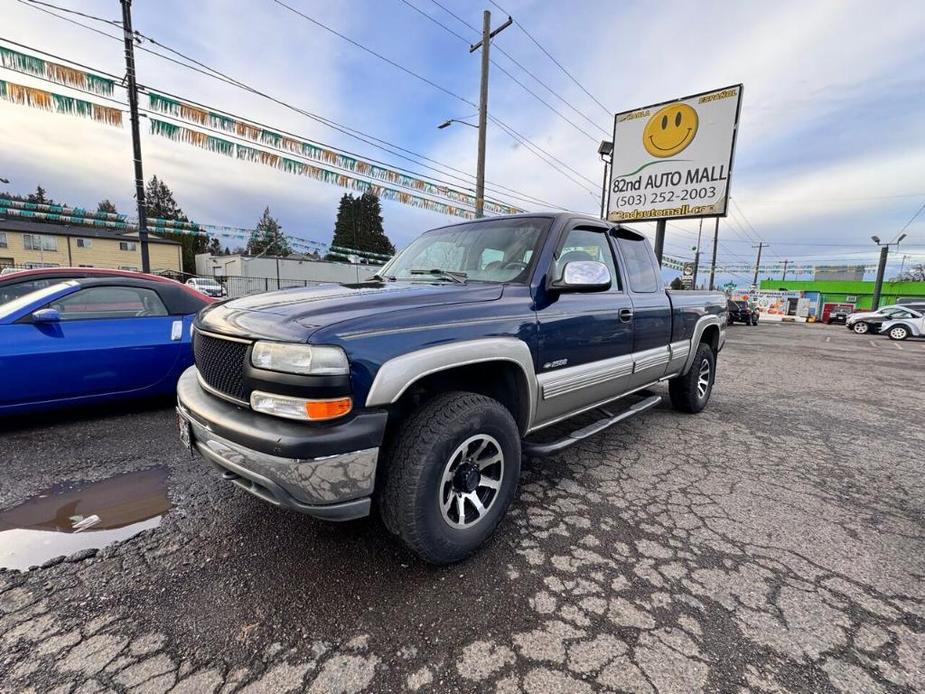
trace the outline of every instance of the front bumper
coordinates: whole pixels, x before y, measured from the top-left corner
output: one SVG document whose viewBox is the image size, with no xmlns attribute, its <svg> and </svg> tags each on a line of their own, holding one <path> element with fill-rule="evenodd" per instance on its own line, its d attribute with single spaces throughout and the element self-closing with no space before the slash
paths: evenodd
<svg viewBox="0 0 925 694">
<path fill-rule="evenodd" d="M 257 413 L 224 401 L 207 393 L 199 386 L 196 368 L 191 366 L 178 381 L 177 416 L 189 423 L 192 448 L 220 469 L 224 478 L 271 504 L 327 520 L 342 521 L 369 515 L 378 458 L 387 416 L 385 411 L 374 411 L 357 414 L 344 423 L 326 426 L 289 421 Z"/>
</svg>

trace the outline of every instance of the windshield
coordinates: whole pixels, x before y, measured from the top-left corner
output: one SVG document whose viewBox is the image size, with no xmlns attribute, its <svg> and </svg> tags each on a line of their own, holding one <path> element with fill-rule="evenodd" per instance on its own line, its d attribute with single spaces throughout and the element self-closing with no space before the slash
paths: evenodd
<svg viewBox="0 0 925 694">
<path fill-rule="evenodd" d="M 529 266 L 551 221 L 546 218 L 513 218 L 464 224 L 427 232 L 413 242 L 381 271 L 381 276 L 391 279 L 414 280 L 472 281 L 502 283 L 522 283 L 527 280 Z"/>
<path fill-rule="evenodd" d="M 58 292 L 65 286 L 76 285 L 75 281 L 72 280 L 58 283 L 30 292 L 3 304 L 0 308 L 0 320 L 14 314 L 20 310 L 36 301 L 46 298 Z"/>
</svg>

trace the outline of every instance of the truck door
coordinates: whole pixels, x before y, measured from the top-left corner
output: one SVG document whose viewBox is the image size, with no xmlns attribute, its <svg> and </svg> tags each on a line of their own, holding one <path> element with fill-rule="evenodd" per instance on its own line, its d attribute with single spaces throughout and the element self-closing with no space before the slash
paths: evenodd
<svg viewBox="0 0 925 694">
<path fill-rule="evenodd" d="M 607 236 L 608 227 L 595 225 L 582 221 L 566 229 L 559 242 L 550 270 L 552 277 L 559 278 L 567 262 L 593 260 L 603 262 L 611 272 L 612 284 L 609 290 L 587 293 L 552 293 L 545 305 L 537 305 L 538 333 L 539 338 L 537 371 L 539 386 L 536 424 L 547 423 L 570 413 L 616 397 L 625 392 L 632 370 L 633 333 L 632 302 L 623 287 L 613 251 Z"/>
<path fill-rule="evenodd" d="M 627 282 L 627 291 L 632 302 L 634 327 L 634 372 L 630 381 L 631 387 L 638 387 L 657 380 L 665 374 L 670 356 L 669 344 L 671 339 L 671 304 L 662 282 L 657 261 L 649 243 L 643 236 L 626 229 L 616 229 L 613 235 L 620 253 Z"/>
</svg>

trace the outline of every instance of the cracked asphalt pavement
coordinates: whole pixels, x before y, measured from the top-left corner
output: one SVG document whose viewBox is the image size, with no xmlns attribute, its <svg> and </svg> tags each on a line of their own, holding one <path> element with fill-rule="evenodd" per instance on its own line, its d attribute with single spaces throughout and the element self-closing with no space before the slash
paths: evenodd
<svg viewBox="0 0 925 694">
<path fill-rule="evenodd" d="M 118 543 L 24 572 L 0 571 L 0 690 L 7 692 L 312 692 L 413 691 L 581 692 L 604 691 L 911 692 L 925 690 L 925 481 L 921 411 L 925 410 L 925 342 L 854 336 L 840 326 L 766 324 L 730 327 L 710 407 L 697 417 L 676 413 L 665 405 L 548 460 L 527 462 L 517 500 L 491 543 L 470 560 L 444 569 L 423 565 L 388 538 L 377 519 L 333 526 L 270 507 L 226 482 L 179 447 L 170 403 L 41 416 L 5 424 L 0 509 L 8 509 L 58 483 L 102 480 L 121 473 L 165 465 L 171 509 L 157 526 Z"/>
</svg>

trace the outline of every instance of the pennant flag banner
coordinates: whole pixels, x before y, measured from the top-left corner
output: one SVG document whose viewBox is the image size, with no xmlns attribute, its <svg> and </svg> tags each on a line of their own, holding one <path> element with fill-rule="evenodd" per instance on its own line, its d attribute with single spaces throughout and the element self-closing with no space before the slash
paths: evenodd
<svg viewBox="0 0 925 694">
<path fill-rule="evenodd" d="M 107 221 L 79 215 L 72 215 L 49 212 L 45 212 L 9 207 L 4 207 L 0 201 L 0 215 L 11 217 L 18 217 L 26 219 L 31 219 L 77 225 L 122 230 L 127 230 L 131 228 L 126 222 Z"/>
<path fill-rule="evenodd" d="M 291 137 L 178 100 L 149 91 L 149 105 L 151 109 L 190 123 L 226 132 L 268 147 L 295 154 L 314 161 L 331 165 L 356 174 L 452 201 L 464 205 L 475 206 L 475 196 L 470 193 L 417 178 L 393 169 L 376 165 L 335 151 L 312 142 Z M 485 200 L 485 211 L 494 214 L 514 214 L 524 210 L 497 202 Z M 208 136 L 201 132 L 189 131 L 194 135 L 179 134 L 171 139 L 179 139 L 209 149 L 209 143 L 198 141 Z"/>
<path fill-rule="evenodd" d="M 341 187 L 362 192 L 371 192 L 383 199 L 396 201 L 410 206 L 464 218 L 475 218 L 474 211 L 426 198 L 404 191 L 376 184 L 341 173 L 302 162 L 269 152 L 224 140 L 221 147 L 211 147 L 199 144 L 204 141 L 196 135 L 190 135 L 190 129 L 153 118 L 149 118 L 152 133 L 174 140 L 199 146 L 246 161 L 259 163 L 279 169 L 289 173 L 305 176 Z"/>
<path fill-rule="evenodd" d="M 46 212 L 74 216 L 117 222 L 126 222 L 126 216 L 115 213 L 111 213 L 99 211 L 92 211 L 79 208 L 70 208 L 60 205 L 55 205 L 15 200 L 0 197 L 0 207 Z"/>
<path fill-rule="evenodd" d="M 87 91 L 105 96 L 113 95 L 114 80 L 88 72 L 25 54 L 0 46 L 0 66 L 18 72 L 43 78 L 55 83 Z"/>
<path fill-rule="evenodd" d="M 377 258 L 383 260 L 389 260 L 393 257 L 392 255 L 380 254 L 344 247 L 335 246 L 331 245 L 330 249 L 332 252 L 340 254 L 350 254 L 360 256 Z"/>
<path fill-rule="evenodd" d="M 122 111 L 118 109 L 75 98 L 0 80 L 0 98 L 13 103 L 47 111 L 87 118 L 109 125 L 122 127 Z"/>
</svg>

